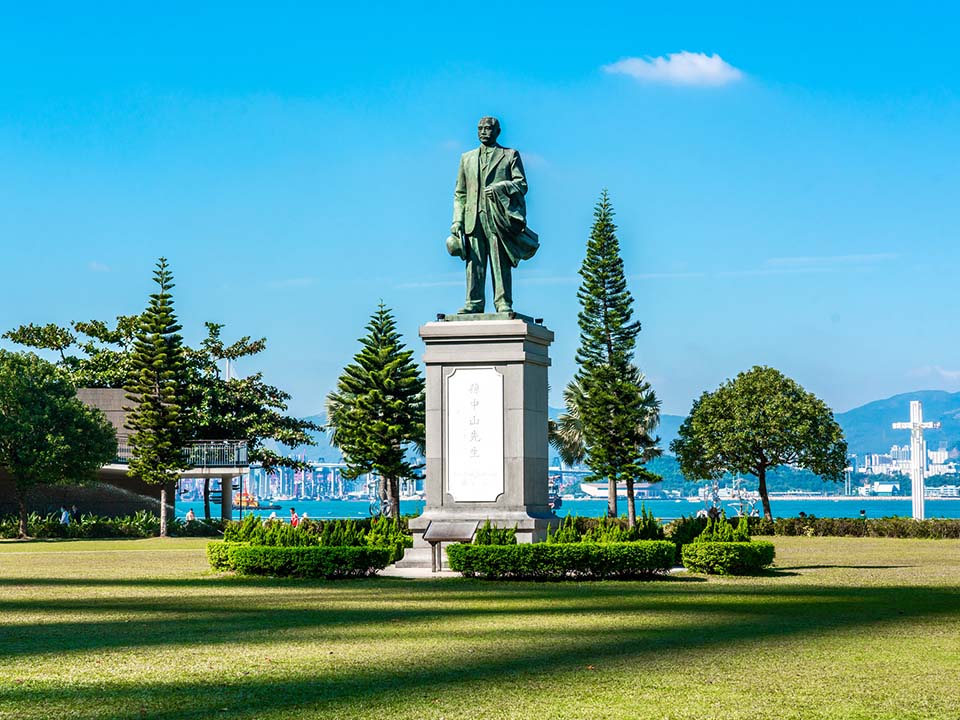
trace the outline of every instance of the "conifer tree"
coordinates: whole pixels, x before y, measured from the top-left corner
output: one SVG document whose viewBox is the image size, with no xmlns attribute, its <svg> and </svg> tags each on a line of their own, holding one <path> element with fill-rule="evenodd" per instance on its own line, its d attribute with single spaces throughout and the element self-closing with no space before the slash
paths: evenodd
<svg viewBox="0 0 960 720">
<path fill-rule="evenodd" d="M 399 517 L 399 479 L 416 477 L 418 468 L 408 461 L 407 453 L 411 445 L 423 453 L 425 434 L 424 381 L 413 359 L 413 352 L 405 348 L 390 310 L 381 302 L 366 327 L 367 335 L 360 339 L 361 349 L 339 378 L 336 390 L 327 397 L 328 427 L 331 431 L 331 442 L 343 452 L 347 470 L 342 474 L 351 479 L 371 471 L 380 477 L 379 495 L 390 517 Z"/>
<path fill-rule="evenodd" d="M 160 257 L 153 277 L 160 289 L 151 295 L 146 310 L 139 316 L 130 361 L 130 373 L 125 387 L 127 399 L 133 403 L 127 421 L 132 451 L 129 469 L 131 475 L 161 487 L 161 519 L 160 536 L 167 535 L 167 498 L 180 472 L 188 466 L 184 458 L 183 450 L 188 439 L 185 419 L 182 412 L 187 383 L 187 367 L 180 326 L 174 312 L 171 290 L 174 286 L 165 258 Z"/>
<path fill-rule="evenodd" d="M 582 307 L 578 317 L 580 344 L 576 357 L 579 367 L 565 394 L 567 412 L 560 420 L 559 427 L 566 428 L 566 437 L 554 437 L 554 445 L 573 457 L 585 458 L 593 480 L 605 480 L 609 483 L 608 516 L 617 517 L 617 484 L 622 481 L 627 483 L 629 520 L 632 528 L 636 519 L 632 485 L 636 477 L 652 478 L 641 466 L 660 452 L 656 447 L 659 440 L 649 435 L 659 422 L 659 403 L 653 390 L 632 362 L 640 323 L 632 320 L 632 297 L 628 289 L 613 217 L 614 212 L 605 189 L 595 209 L 593 226 L 580 272 L 582 281 L 577 295 Z"/>
</svg>

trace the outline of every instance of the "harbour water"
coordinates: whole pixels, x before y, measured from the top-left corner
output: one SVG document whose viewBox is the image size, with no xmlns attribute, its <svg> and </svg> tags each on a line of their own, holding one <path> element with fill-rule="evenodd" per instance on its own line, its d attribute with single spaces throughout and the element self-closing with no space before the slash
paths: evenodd
<svg viewBox="0 0 960 720">
<path fill-rule="evenodd" d="M 911 498 L 861 497 L 811 497 L 807 498 L 771 498 L 771 509 L 774 517 L 796 517 L 800 512 L 821 517 L 859 517 L 862 509 L 869 518 L 893 516 L 911 517 Z M 279 518 L 288 519 L 291 506 L 301 517 L 305 514 L 314 519 L 359 518 L 369 517 L 369 505 L 366 501 L 348 500 L 326 501 L 296 500 L 279 500 L 280 510 L 244 510 L 244 515 L 254 512 L 265 518 L 275 511 Z M 665 522 L 682 516 L 694 514 L 704 507 L 703 503 L 686 500 L 655 499 L 642 501 L 656 517 Z M 605 516 L 607 504 L 603 499 L 564 500 L 557 512 L 557 516 L 576 515 L 587 517 Z M 960 518 L 960 498 L 947 499 L 927 499 L 925 515 L 929 518 Z M 178 517 L 184 517 L 189 509 L 193 509 L 197 517 L 203 517 L 203 502 L 178 501 L 176 507 Z M 401 513 L 415 515 L 422 511 L 424 502 L 416 500 L 403 500 L 401 504 Z M 735 503 L 722 503 L 728 515 L 736 515 Z M 213 504 L 210 509 L 214 517 L 218 516 L 220 506 Z M 626 502 L 621 500 L 619 506 L 621 514 L 626 514 Z M 240 510 L 234 510 L 234 519 L 240 519 Z M 637 508 L 639 513 L 641 503 L 638 499 Z"/>
</svg>

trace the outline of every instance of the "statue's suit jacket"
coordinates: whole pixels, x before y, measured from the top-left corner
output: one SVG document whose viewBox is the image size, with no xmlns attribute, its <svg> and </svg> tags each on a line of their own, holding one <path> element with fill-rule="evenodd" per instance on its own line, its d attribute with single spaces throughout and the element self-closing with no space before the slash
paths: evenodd
<svg viewBox="0 0 960 720">
<path fill-rule="evenodd" d="M 463 221 L 465 233 L 469 235 L 474 233 L 478 219 L 478 210 L 484 201 L 483 189 L 495 183 L 503 183 L 497 187 L 510 197 L 513 212 L 525 213 L 524 196 L 527 190 L 527 184 L 520 156 L 516 150 L 495 145 L 489 160 L 484 179 L 480 177 L 480 147 L 462 154 L 454 197 L 454 208 L 453 221 Z M 489 232 L 491 228 L 485 227 L 484 231 Z M 519 227 L 523 228 L 523 218 Z"/>
</svg>

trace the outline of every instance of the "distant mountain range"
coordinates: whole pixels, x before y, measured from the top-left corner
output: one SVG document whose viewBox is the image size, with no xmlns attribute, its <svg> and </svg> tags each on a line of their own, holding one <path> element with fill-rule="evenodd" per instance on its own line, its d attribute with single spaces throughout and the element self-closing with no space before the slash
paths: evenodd
<svg viewBox="0 0 960 720">
<path fill-rule="evenodd" d="M 910 431 L 892 429 L 892 423 L 910 421 L 910 400 L 921 400 L 924 421 L 939 421 L 942 426 L 939 430 L 927 430 L 923 433 L 929 450 L 936 450 L 942 442 L 951 450 L 960 450 L 960 393 L 928 390 L 900 394 L 889 398 L 871 402 L 843 413 L 837 414 L 836 418 L 844 431 L 849 451 L 859 456 L 868 453 L 888 453 L 892 445 L 910 445 Z"/>
<path fill-rule="evenodd" d="M 924 420 L 941 421 L 942 429 L 925 431 L 925 438 L 929 449 L 937 449 L 942 441 L 951 450 L 960 452 L 960 393 L 930 390 L 899 394 L 886 399 L 874 401 L 835 416 L 844 431 L 850 452 L 861 456 L 867 453 L 887 453 L 893 444 L 910 444 L 909 431 L 891 429 L 893 422 L 909 421 L 909 405 L 911 400 L 919 400 L 923 403 Z M 313 462 L 321 458 L 327 462 L 337 462 L 341 457 L 340 451 L 330 445 L 327 433 L 312 433 L 316 441 L 315 446 L 301 446 L 287 451 Z M 684 416 L 663 414 L 657 432 L 661 440 L 661 446 L 666 452 L 671 441 L 676 438 Z M 326 414 L 319 414 L 305 418 L 321 425 L 326 422 Z M 556 419 L 563 411 L 557 408 L 549 408 L 550 417 Z"/>
</svg>

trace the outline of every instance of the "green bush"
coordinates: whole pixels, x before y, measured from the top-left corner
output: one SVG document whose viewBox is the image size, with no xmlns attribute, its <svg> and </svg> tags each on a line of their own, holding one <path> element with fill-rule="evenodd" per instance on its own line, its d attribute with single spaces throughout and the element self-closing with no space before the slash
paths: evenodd
<svg viewBox="0 0 960 720">
<path fill-rule="evenodd" d="M 651 540 L 620 543 L 546 543 L 507 545 L 488 545 L 454 544 L 446 548 L 451 568 L 468 576 L 489 579 L 517 579 L 558 580 L 567 578 L 588 579 L 649 577 L 669 570 L 673 564 L 674 546 L 671 542 Z"/>
<path fill-rule="evenodd" d="M 701 541 L 684 545 L 682 549 L 682 563 L 690 572 L 729 575 L 743 575 L 754 574 L 774 563 L 775 551 L 772 543 L 764 541 L 738 542 L 725 542 Z"/>
<path fill-rule="evenodd" d="M 390 563 L 391 549 L 382 547 L 307 546 L 282 547 L 241 543 L 208 543 L 207 556 L 214 570 L 233 570 L 242 575 L 266 575 L 280 577 L 323 578 L 360 577 L 372 575 Z"/>
<path fill-rule="evenodd" d="M 68 525 L 60 524 L 60 512 L 43 515 L 31 512 L 28 516 L 28 535 L 37 538 L 101 539 L 108 538 L 144 538 L 158 536 L 160 527 L 159 518 L 148 511 L 139 511 L 133 515 L 110 518 L 85 513 L 78 519 L 72 519 Z M 169 534 L 176 536 L 215 536 L 220 534 L 222 524 L 219 520 L 187 522 L 177 519 L 171 519 L 169 526 Z M 0 538 L 14 538 L 18 536 L 19 520 L 14 514 L 0 518 Z"/>
<path fill-rule="evenodd" d="M 838 536 L 937 539 L 960 539 L 960 519 L 934 519 L 916 520 L 905 517 L 888 517 L 868 519 L 856 518 L 820 518 L 813 516 L 790 518 L 779 518 L 772 522 L 772 532 L 762 534 L 772 534 L 788 536 Z"/>
<path fill-rule="evenodd" d="M 206 547 L 206 554 L 212 568 L 217 571 L 226 571 L 232 569 L 229 558 L 229 550 L 236 543 L 218 542 L 209 542 Z"/>
<path fill-rule="evenodd" d="M 388 547 L 401 557 L 404 548 L 412 546 L 412 537 L 408 533 L 406 519 L 375 518 L 360 520 L 303 520 L 295 527 L 277 519 L 264 521 L 256 515 L 249 515 L 242 522 L 232 523 L 224 529 L 224 540 L 228 542 L 243 542 L 259 546 L 296 547 L 316 546 L 333 547 Z"/>
<path fill-rule="evenodd" d="M 691 515 L 678 518 L 672 521 L 666 525 L 665 530 L 667 538 L 672 540 L 676 545 L 683 545 L 693 541 L 698 536 L 702 533 L 706 526 L 708 519 L 705 517 Z"/>
<path fill-rule="evenodd" d="M 257 547 L 283 547 L 366 548 L 387 549 L 389 561 L 394 562 L 402 558 L 405 549 L 413 546 L 412 538 L 408 533 L 406 519 L 376 518 L 360 520 L 303 520 L 295 527 L 279 520 L 262 521 L 258 516 L 250 515 L 241 522 L 231 524 L 225 529 L 224 540 L 233 543 L 243 543 Z"/>
<path fill-rule="evenodd" d="M 556 529 L 549 527 L 546 542 L 550 544 L 561 544 L 581 542 L 599 543 L 628 542 L 639 540 L 662 540 L 665 536 L 663 527 L 658 519 L 642 503 L 635 527 L 630 529 L 625 518 L 583 518 L 567 515 Z"/>
<path fill-rule="evenodd" d="M 751 542 L 747 517 L 739 517 L 736 528 L 731 525 L 731 521 L 727 519 L 724 512 L 719 518 L 709 518 L 703 531 L 695 538 L 693 542 Z"/>
<path fill-rule="evenodd" d="M 371 547 L 383 547 L 391 550 L 391 562 L 396 562 L 403 557 L 405 549 L 413 546 L 413 540 L 411 535 L 407 534 L 402 523 L 394 518 L 373 518 L 370 528 L 366 536 L 366 544 Z"/>
<path fill-rule="evenodd" d="M 751 536 L 770 536 L 775 535 L 775 525 L 774 521 L 761 517 L 752 516 L 748 518 L 748 523 Z"/>
<path fill-rule="evenodd" d="M 588 543 L 622 543 L 632 541 L 636 539 L 636 530 L 632 529 L 612 518 L 601 517 L 595 525 L 584 533 L 581 538 L 581 542 Z"/>
<path fill-rule="evenodd" d="M 557 544 L 578 543 L 581 539 L 581 535 L 577 528 L 577 516 L 567 515 L 555 530 L 552 525 L 547 529 L 546 543 L 551 544 Z"/>
<path fill-rule="evenodd" d="M 647 510 L 644 503 L 642 504 L 640 513 L 637 519 L 635 530 L 636 539 L 643 540 L 663 540 L 665 537 L 665 532 L 663 527 L 659 520 L 653 515 L 652 511 Z"/>
<path fill-rule="evenodd" d="M 473 540 L 473 544 L 478 545 L 492 546 L 517 545 L 516 528 L 499 528 L 492 525 L 488 518 L 484 524 L 476 532 Z"/>
<path fill-rule="evenodd" d="M 178 519 L 174 519 L 170 524 L 169 533 L 177 537 L 216 537 L 222 535 L 225 522 L 219 519 L 213 519 L 209 520 L 199 519 L 189 522 Z"/>
<path fill-rule="evenodd" d="M 225 542 L 251 542 L 254 536 L 261 536 L 264 524 L 260 517 L 254 514 L 248 514 L 242 521 L 236 522 L 231 522 L 224 527 L 223 535 Z"/>
</svg>

